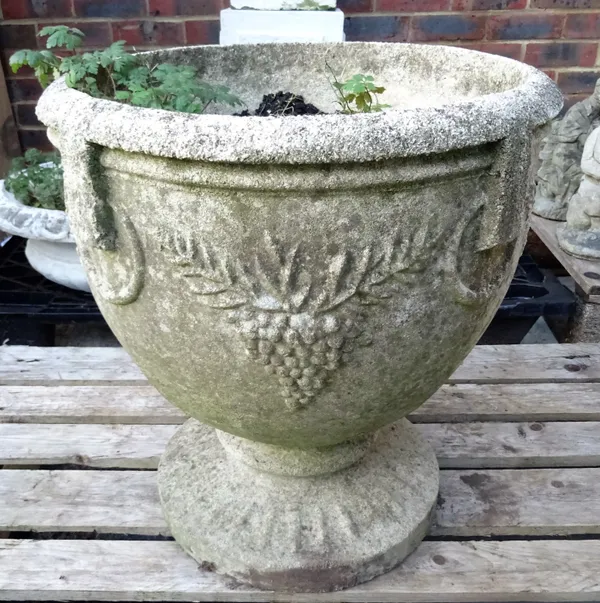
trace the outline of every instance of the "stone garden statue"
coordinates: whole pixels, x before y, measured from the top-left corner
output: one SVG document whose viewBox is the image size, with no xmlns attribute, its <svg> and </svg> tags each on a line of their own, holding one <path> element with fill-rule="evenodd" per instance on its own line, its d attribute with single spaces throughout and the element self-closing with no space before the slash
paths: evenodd
<svg viewBox="0 0 600 603">
<path fill-rule="evenodd" d="M 600 259 L 600 126 L 590 134 L 584 147 L 581 165 L 583 176 L 579 189 L 572 198 L 568 208 L 565 225 L 561 225 L 558 231 L 558 238 L 560 246 L 568 252 L 574 255 L 592 258 Z"/>
<path fill-rule="evenodd" d="M 582 174 L 580 164 L 583 148 L 587 138 L 591 131 L 600 124 L 600 80 L 598 80 L 593 94 L 588 98 L 574 105 L 566 114 L 562 120 L 554 123 L 540 155 L 542 162 L 537 175 L 535 201 L 533 210 L 537 215 L 554 220 L 565 220 L 569 203 L 579 186 Z"/>
</svg>

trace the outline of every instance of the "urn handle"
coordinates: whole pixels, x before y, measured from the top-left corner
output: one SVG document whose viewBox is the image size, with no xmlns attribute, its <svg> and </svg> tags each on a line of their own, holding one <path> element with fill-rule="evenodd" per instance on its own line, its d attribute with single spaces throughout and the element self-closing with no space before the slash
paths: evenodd
<svg viewBox="0 0 600 603">
<path fill-rule="evenodd" d="M 69 219 L 75 235 L 78 250 L 89 278 L 93 293 L 114 305 L 126 305 L 136 301 L 143 287 L 145 278 L 145 259 L 142 245 L 132 220 L 120 204 L 116 207 L 111 204 L 111 193 L 109 180 L 100 160 L 103 148 L 79 138 L 65 142 L 53 131 L 49 131 L 49 138 L 62 152 L 65 175 L 65 197 Z"/>
<path fill-rule="evenodd" d="M 465 305 L 476 305 L 487 302 L 505 276 L 508 265 L 512 265 L 515 256 L 513 243 L 521 238 L 527 220 L 533 197 L 530 173 L 532 132 L 524 127 L 515 130 L 508 136 L 497 143 L 496 157 L 491 167 L 485 194 L 480 201 L 473 206 L 470 214 L 464 216 L 459 225 L 448 265 L 448 269 L 455 283 L 455 300 Z M 498 281 L 485 283 L 479 290 L 466 284 L 460 270 L 461 255 L 482 254 L 491 250 L 507 247 L 507 252 L 499 255 L 501 265 L 494 266 L 494 273 L 498 275 Z M 487 261 L 492 262 L 491 256 Z"/>
<path fill-rule="evenodd" d="M 533 132 L 524 126 L 515 130 L 508 136 L 497 143 L 496 157 L 491 169 L 487 195 L 488 199 L 483 210 L 477 251 L 484 251 L 520 238 L 533 201 L 532 174 L 530 169 Z"/>
</svg>

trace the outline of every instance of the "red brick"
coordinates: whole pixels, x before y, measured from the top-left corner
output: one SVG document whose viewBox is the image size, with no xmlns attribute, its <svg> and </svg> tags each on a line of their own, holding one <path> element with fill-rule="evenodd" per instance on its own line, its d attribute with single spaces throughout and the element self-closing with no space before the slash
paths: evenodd
<svg viewBox="0 0 600 603">
<path fill-rule="evenodd" d="M 378 0 L 377 5 L 377 10 L 384 12 L 432 12 L 449 10 L 451 0 Z"/>
<path fill-rule="evenodd" d="M 559 73 L 557 82 L 562 91 L 566 94 L 577 94 L 586 93 L 590 94 L 594 89 L 596 82 L 600 77 L 600 71 L 573 71 L 571 72 L 563 72 Z"/>
<path fill-rule="evenodd" d="M 509 40 L 548 39 L 560 38 L 564 20 L 564 16 L 555 14 L 520 14 L 507 15 L 491 16 L 488 22 L 488 39 Z"/>
<path fill-rule="evenodd" d="M 224 7 L 222 0 L 149 0 L 149 10 L 151 15 L 172 16 L 201 16 L 218 15 L 220 10 Z"/>
<path fill-rule="evenodd" d="M 203 21 L 189 21 L 185 22 L 187 43 L 196 45 L 201 44 L 219 44 L 219 38 L 220 24 L 218 20 L 205 20 Z"/>
<path fill-rule="evenodd" d="M 563 37 L 573 39 L 596 39 L 600 38 L 600 14 L 596 13 L 583 13 L 581 14 L 572 14 L 567 16 Z"/>
<path fill-rule="evenodd" d="M 522 44 L 516 43 L 489 43 L 486 42 L 482 43 L 469 43 L 459 44 L 461 47 L 506 57 L 516 60 L 521 60 L 522 52 L 523 51 Z"/>
<path fill-rule="evenodd" d="M 7 80 L 8 93 L 12 103 L 23 101 L 37 101 L 41 95 L 42 89 L 37 80 L 28 78 L 26 79 L 13 79 Z"/>
<path fill-rule="evenodd" d="M 18 133 L 21 146 L 24 149 L 33 148 L 37 148 L 43 151 L 50 151 L 55 149 L 48 139 L 46 133 L 46 129 L 19 129 Z"/>
<path fill-rule="evenodd" d="M 173 16 L 178 15 L 177 0 L 148 0 L 148 7 L 150 15 L 155 16 Z"/>
<path fill-rule="evenodd" d="M 115 40 L 124 40 L 128 46 L 176 46 L 185 44 L 185 27 L 183 22 L 177 22 L 155 21 L 146 20 L 144 21 L 137 21 L 113 23 L 113 34 Z"/>
<path fill-rule="evenodd" d="M 373 8 L 373 0 L 337 0 L 337 7 L 342 10 L 345 14 L 358 13 L 372 12 Z"/>
<path fill-rule="evenodd" d="M 90 21 L 80 21 L 78 22 L 69 22 L 68 26 L 80 29 L 85 35 L 83 42 L 83 48 L 89 48 L 106 47 L 113 42 L 110 24 L 106 22 Z M 42 26 L 50 25 L 48 26 L 61 25 L 61 22 L 56 21 L 54 22 L 46 22 Z M 45 48 L 46 38 L 40 38 L 39 46 Z M 55 48 L 53 52 L 60 54 Z M 67 55 L 70 53 L 66 52 L 62 55 Z M 39 26 L 41 30 L 42 25 Z"/>
<path fill-rule="evenodd" d="M 32 126 L 41 127 L 43 125 L 38 119 L 35 113 L 35 103 L 20 103 L 13 106 L 13 110 L 18 122 L 19 126 Z"/>
<path fill-rule="evenodd" d="M 37 42 L 35 26 L 28 24 L 4 24 L 0 26 L 0 48 L 5 49 L 37 48 Z"/>
<path fill-rule="evenodd" d="M 146 4 L 145 0 L 74 0 L 74 6 L 75 16 L 89 18 L 125 18 L 143 16 L 146 14 Z"/>
<path fill-rule="evenodd" d="M 485 33 L 485 17 L 480 17 L 455 14 L 449 15 L 438 15 L 416 16 L 412 18 L 412 29 L 410 39 L 412 41 L 447 41 L 470 40 L 479 40 L 483 38 Z"/>
<path fill-rule="evenodd" d="M 71 0 L 46 0 L 42 1 L 32 0 L 1 0 L 0 3 L 4 20 L 32 18 L 37 18 L 72 17 L 72 7 Z"/>
<path fill-rule="evenodd" d="M 527 0 L 453 0 L 452 9 L 458 11 L 501 10 L 507 9 L 512 10 L 517 10 L 526 8 L 527 4 Z"/>
<path fill-rule="evenodd" d="M 344 29 L 348 41 L 374 41 L 403 42 L 407 41 L 409 30 L 409 17 L 375 15 L 373 16 L 363 16 L 349 17 L 345 18 Z"/>
<path fill-rule="evenodd" d="M 31 6 L 28 0 L 2 0 L 0 4 L 3 20 L 22 19 L 32 17 L 31 10 Z"/>
<path fill-rule="evenodd" d="M 553 9 L 579 9 L 600 8 L 600 0 L 531 0 L 530 8 Z"/>
<path fill-rule="evenodd" d="M 554 81 L 556 81 L 557 73 L 555 70 L 542 70 L 548 77 Z"/>
<path fill-rule="evenodd" d="M 558 42 L 554 43 L 531 43 L 527 45 L 524 61 L 536 67 L 571 67 L 575 66 L 586 67 L 594 66 L 596 59 L 598 47 L 596 43 Z"/>
</svg>

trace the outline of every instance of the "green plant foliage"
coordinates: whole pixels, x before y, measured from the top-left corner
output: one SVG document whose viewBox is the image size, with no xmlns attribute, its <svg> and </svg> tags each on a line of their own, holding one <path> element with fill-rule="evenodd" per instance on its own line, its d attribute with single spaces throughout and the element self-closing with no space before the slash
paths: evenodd
<svg viewBox="0 0 600 603">
<path fill-rule="evenodd" d="M 203 113 L 212 102 L 234 106 L 243 103 L 224 86 L 211 85 L 199 80 L 195 69 L 190 66 L 163 64 L 150 68 L 146 66 L 135 67 L 124 80 L 118 80 L 120 89 L 116 91 L 115 98 L 139 106 L 164 109 L 194 113 Z"/>
<path fill-rule="evenodd" d="M 166 64 L 150 66 L 140 56 L 131 54 L 125 50 L 123 41 L 115 42 L 105 49 L 82 53 L 76 51 L 83 43 L 84 34 L 80 30 L 62 25 L 44 28 L 39 32 L 39 36 L 47 36 L 45 51 L 21 50 L 12 55 L 9 62 L 14 73 L 24 66 L 32 67 L 43 88 L 63 74 L 67 85 L 97 98 L 115 99 L 138 106 L 202 114 L 212 102 L 231 106 L 242 105 L 242 101 L 224 86 L 210 84 L 199 79 L 196 69 L 190 66 Z M 50 48 L 57 48 L 72 52 L 68 57 L 54 55 Z"/>
<path fill-rule="evenodd" d="M 63 173 L 60 157 L 58 153 L 44 153 L 35 149 L 28 149 L 22 157 L 15 158 L 12 162 L 11 167 L 5 181 L 5 188 L 15 196 L 18 200 L 27 205 L 47 209 L 64 210 Z"/>
<path fill-rule="evenodd" d="M 390 107 L 390 105 L 379 103 L 378 95 L 385 92 L 385 88 L 376 84 L 372 75 L 355 74 L 350 78 L 344 81 L 339 81 L 336 77 L 332 69 L 327 65 L 332 75 L 333 81 L 329 81 L 336 93 L 337 101 L 341 108 L 341 112 L 345 114 L 378 112 Z"/>
</svg>

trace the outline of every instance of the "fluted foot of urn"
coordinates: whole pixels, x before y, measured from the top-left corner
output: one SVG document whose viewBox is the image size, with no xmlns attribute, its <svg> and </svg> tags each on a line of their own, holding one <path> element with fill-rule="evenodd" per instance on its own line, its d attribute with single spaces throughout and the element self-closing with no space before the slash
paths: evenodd
<svg viewBox="0 0 600 603">
<path fill-rule="evenodd" d="M 369 580 L 392 569 L 414 550 L 427 532 L 438 494 L 439 472 L 434 453 L 415 428 L 404 419 L 379 431 L 373 437 L 322 449 L 300 450 L 262 444 L 222 433 L 191 418 L 178 431 L 170 442 L 159 466 L 158 483 L 164 513 L 173 535 L 182 547 L 202 565 L 264 589 L 284 591 L 311 592 L 338 590 Z"/>
</svg>

